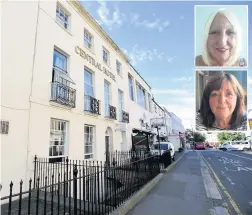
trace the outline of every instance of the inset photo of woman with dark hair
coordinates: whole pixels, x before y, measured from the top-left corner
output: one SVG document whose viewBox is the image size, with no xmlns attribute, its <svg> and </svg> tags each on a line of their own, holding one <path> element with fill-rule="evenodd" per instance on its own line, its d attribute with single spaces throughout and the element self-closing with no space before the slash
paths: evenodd
<svg viewBox="0 0 252 215">
<path fill-rule="evenodd" d="M 216 130 L 247 131 L 247 71 L 196 71 L 196 130 L 201 131 Z"/>
<path fill-rule="evenodd" d="M 217 5 L 197 5 L 195 8 L 195 67 L 248 67 L 247 59 L 248 61 L 248 9 L 247 5 L 223 5 L 225 6 Z"/>
</svg>

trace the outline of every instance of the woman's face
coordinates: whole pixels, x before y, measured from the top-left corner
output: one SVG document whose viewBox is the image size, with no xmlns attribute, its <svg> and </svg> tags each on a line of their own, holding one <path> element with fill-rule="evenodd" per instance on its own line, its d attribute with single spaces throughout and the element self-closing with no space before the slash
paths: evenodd
<svg viewBox="0 0 252 215">
<path fill-rule="evenodd" d="M 221 66 L 225 65 L 231 54 L 231 52 L 236 42 L 236 38 L 234 28 L 225 16 L 221 14 L 217 14 L 212 23 L 209 32 L 207 43 L 207 48 L 210 55 L 213 60 L 216 64 L 217 66 Z"/>
<path fill-rule="evenodd" d="M 215 90 L 210 93 L 209 102 L 211 111 L 212 111 L 215 116 L 216 119 L 222 120 L 227 119 L 231 119 L 232 114 L 236 106 L 237 98 L 237 96 L 231 84 L 228 80 L 223 80 L 222 85 L 222 86 L 219 90 Z"/>
</svg>

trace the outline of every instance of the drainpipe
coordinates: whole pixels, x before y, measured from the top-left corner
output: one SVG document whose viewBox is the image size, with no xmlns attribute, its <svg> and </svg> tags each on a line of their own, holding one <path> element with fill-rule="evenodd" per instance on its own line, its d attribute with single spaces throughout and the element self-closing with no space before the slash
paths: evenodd
<svg viewBox="0 0 252 215">
<path fill-rule="evenodd" d="M 37 40 L 38 22 L 39 22 L 40 4 L 40 0 L 39 0 L 37 10 L 38 8 L 37 17 L 36 28 L 35 33 L 34 50 L 33 57 L 32 70 L 30 84 L 31 84 L 31 88 L 29 98 L 29 107 L 28 124 L 28 137 L 27 146 L 26 163 L 26 177 L 25 182 L 24 182 L 27 187 L 28 179 L 27 181 L 28 175 L 28 170 L 33 171 L 33 169 L 29 169 L 29 161 L 30 143 L 30 138 L 31 120 L 31 99 L 33 87 L 33 78 L 34 72 L 35 58 L 36 54 Z"/>
</svg>

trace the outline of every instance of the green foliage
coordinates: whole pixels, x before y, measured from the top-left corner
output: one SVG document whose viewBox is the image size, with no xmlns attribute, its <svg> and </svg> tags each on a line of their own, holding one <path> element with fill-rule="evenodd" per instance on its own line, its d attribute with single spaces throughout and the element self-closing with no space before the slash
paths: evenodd
<svg viewBox="0 0 252 215">
<path fill-rule="evenodd" d="M 206 135 L 203 133 L 198 132 L 194 132 L 194 142 L 205 142 L 206 138 Z"/>
<path fill-rule="evenodd" d="M 204 133 L 196 132 L 195 132 L 190 129 L 186 129 L 185 134 L 186 140 L 192 142 L 205 142 L 206 138 L 205 134 Z"/>
<path fill-rule="evenodd" d="M 218 136 L 218 139 L 221 144 L 225 142 L 233 141 L 244 140 L 246 139 L 246 137 L 245 133 L 239 132 L 220 132 L 222 133 L 218 133 L 217 138 Z"/>
</svg>

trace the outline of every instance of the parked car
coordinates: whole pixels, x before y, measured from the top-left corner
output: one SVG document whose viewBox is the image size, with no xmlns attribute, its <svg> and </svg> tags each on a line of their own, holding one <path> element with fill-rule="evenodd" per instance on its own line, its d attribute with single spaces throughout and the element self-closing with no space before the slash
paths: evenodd
<svg viewBox="0 0 252 215">
<path fill-rule="evenodd" d="M 249 141 L 234 141 L 232 142 L 226 142 L 222 144 L 219 148 L 220 150 L 227 151 L 232 151 L 236 150 L 240 151 L 244 150 L 245 151 L 251 150 L 251 143 L 250 145 Z"/>
<path fill-rule="evenodd" d="M 202 142 L 198 143 L 195 143 L 195 149 L 199 150 L 200 149 L 205 150 L 206 146 L 206 144 Z"/>
<path fill-rule="evenodd" d="M 208 144 L 208 148 L 214 148 L 215 145 L 214 142 L 209 142 Z"/>
<path fill-rule="evenodd" d="M 158 142 L 154 143 L 151 147 L 151 151 L 152 155 L 160 155 L 161 152 L 161 157 L 165 152 L 170 151 L 171 156 L 172 160 L 175 160 L 175 150 L 174 146 L 171 142 L 167 141 L 165 142 L 160 142 L 160 152 L 159 149 L 159 144 Z"/>
</svg>

